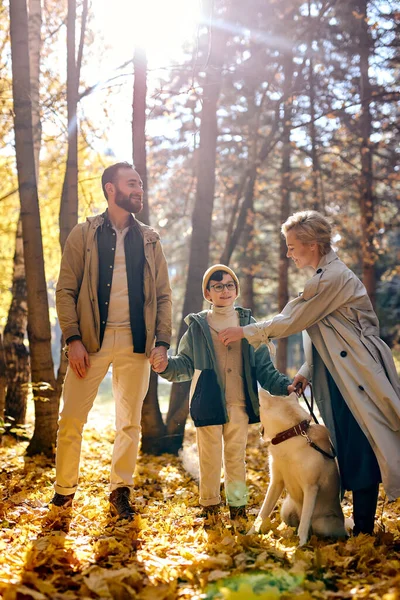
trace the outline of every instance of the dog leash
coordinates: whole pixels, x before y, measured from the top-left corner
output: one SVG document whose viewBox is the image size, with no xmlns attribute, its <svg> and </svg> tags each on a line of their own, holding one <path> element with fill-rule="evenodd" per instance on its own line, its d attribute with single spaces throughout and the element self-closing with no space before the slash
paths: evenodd
<svg viewBox="0 0 400 600">
<path fill-rule="evenodd" d="M 319 424 L 319 422 L 315 415 L 313 410 L 314 406 L 314 398 L 312 386 L 309 381 L 310 395 L 310 404 L 308 401 L 303 389 L 302 383 L 300 381 L 296 386 L 296 391 L 297 395 L 302 397 L 306 404 L 311 416 L 316 424 Z M 334 447 L 331 440 L 329 440 L 332 454 L 327 453 L 310 439 L 306 431 L 302 431 L 300 435 L 306 438 L 308 444 L 316 450 L 328 458 L 335 459 L 337 455 Z"/>
<path fill-rule="evenodd" d="M 311 383 L 309 382 L 310 393 L 311 399 L 311 404 L 309 403 L 307 398 L 304 393 L 303 386 L 301 382 L 299 382 L 296 386 L 295 390 L 298 397 L 302 397 L 306 404 L 311 416 L 316 424 L 319 424 L 319 422 L 315 415 L 313 411 L 314 405 L 314 397 Z"/>
</svg>

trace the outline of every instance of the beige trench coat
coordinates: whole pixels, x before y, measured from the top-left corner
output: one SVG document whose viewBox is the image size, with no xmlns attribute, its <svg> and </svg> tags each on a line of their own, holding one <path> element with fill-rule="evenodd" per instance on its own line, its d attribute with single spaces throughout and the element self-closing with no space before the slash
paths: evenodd
<svg viewBox="0 0 400 600">
<path fill-rule="evenodd" d="M 100 317 L 97 294 L 99 275 L 99 261 L 96 237 L 97 228 L 103 224 L 104 218 L 100 215 L 95 217 L 90 217 L 83 223 L 76 225 L 68 236 L 62 257 L 59 277 L 56 289 L 56 306 L 60 325 L 65 340 L 74 335 L 81 335 L 83 344 L 89 353 L 99 352 L 100 346 Z M 170 344 L 171 339 L 172 303 L 167 264 L 162 249 L 158 233 L 150 227 L 139 222 L 143 237 L 145 259 L 144 272 L 144 317 L 146 329 L 146 355 L 149 356 L 156 340 Z"/>
<path fill-rule="evenodd" d="M 313 277 L 306 283 L 303 293 L 297 298 L 288 303 L 281 313 L 270 320 L 244 327 L 245 338 L 253 345 L 284 337 L 303 331 L 306 362 L 299 372 L 312 382 L 318 407 L 335 444 L 336 437 L 325 366 L 328 369 L 347 404 L 372 446 L 380 467 L 384 487 L 390 502 L 400 496 L 400 383 L 390 349 L 379 337 L 379 323 L 363 284 L 355 275 L 337 256 L 332 250 L 321 259 Z"/>
</svg>

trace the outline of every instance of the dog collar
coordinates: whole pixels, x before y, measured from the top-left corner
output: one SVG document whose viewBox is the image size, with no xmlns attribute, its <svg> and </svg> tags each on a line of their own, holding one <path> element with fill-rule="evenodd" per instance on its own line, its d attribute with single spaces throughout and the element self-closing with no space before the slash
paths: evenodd
<svg viewBox="0 0 400 600">
<path fill-rule="evenodd" d="M 310 420 L 304 420 L 296 425 L 284 431 L 277 434 L 271 441 L 272 445 L 276 445 L 298 435 L 303 435 L 308 429 L 310 425 Z"/>
</svg>

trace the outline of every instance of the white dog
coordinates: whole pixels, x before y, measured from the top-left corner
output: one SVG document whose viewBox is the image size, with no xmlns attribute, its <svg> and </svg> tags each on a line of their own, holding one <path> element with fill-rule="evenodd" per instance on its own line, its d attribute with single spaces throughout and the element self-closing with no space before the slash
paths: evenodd
<svg viewBox="0 0 400 600">
<path fill-rule="evenodd" d="M 274 508 L 284 489 L 288 492 L 281 508 L 281 519 L 290 526 L 298 527 L 299 545 L 305 545 L 311 529 L 314 534 L 329 537 L 346 537 L 343 514 L 339 499 L 340 489 L 338 468 L 333 455 L 328 431 L 325 426 L 308 423 L 312 419 L 300 405 L 295 392 L 287 397 L 272 396 L 264 390 L 260 390 L 260 419 L 264 429 L 264 439 L 272 441 L 269 447 L 270 458 L 269 463 L 270 481 L 266 496 L 257 519 L 249 533 L 259 532 Z"/>
</svg>

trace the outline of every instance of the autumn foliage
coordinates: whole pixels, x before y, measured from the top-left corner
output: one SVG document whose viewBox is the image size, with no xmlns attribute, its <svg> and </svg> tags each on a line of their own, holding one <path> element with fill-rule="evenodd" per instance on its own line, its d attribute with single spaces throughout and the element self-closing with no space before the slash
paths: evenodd
<svg viewBox="0 0 400 600">
<path fill-rule="evenodd" d="M 43 457 L 24 458 L 24 446 L 9 442 L 1 448 L 3 499 L 0 504 L 1 534 L 0 594 L 7 600 L 63 600 L 99 598 L 154 600 L 192 599 L 251 600 L 360 598 L 394 600 L 399 599 L 400 577 L 400 502 L 389 504 L 381 493 L 375 537 L 364 535 L 337 542 L 312 538 L 306 547 L 297 549 L 298 540 L 293 530 L 281 524 L 277 512 L 270 523 L 270 530 L 262 535 L 246 536 L 264 496 L 268 481 L 266 444 L 260 439 L 257 426 L 251 426 L 247 457 L 250 500 L 248 521 L 231 522 L 226 507 L 220 517 L 205 523 L 198 517 L 197 484 L 183 467 L 186 461 L 166 454 L 160 457 L 141 456 L 136 470 L 134 504 L 137 514 L 132 525 L 117 521 L 108 511 L 108 480 L 113 432 L 102 415 L 101 425 L 87 429 L 84 442 L 80 486 L 72 512 L 46 507 L 53 493 L 54 471 Z M 187 430 L 184 459 L 193 454 L 194 430 Z M 347 517 L 351 509 L 345 498 L 344 508 Z"/>
</svg>

